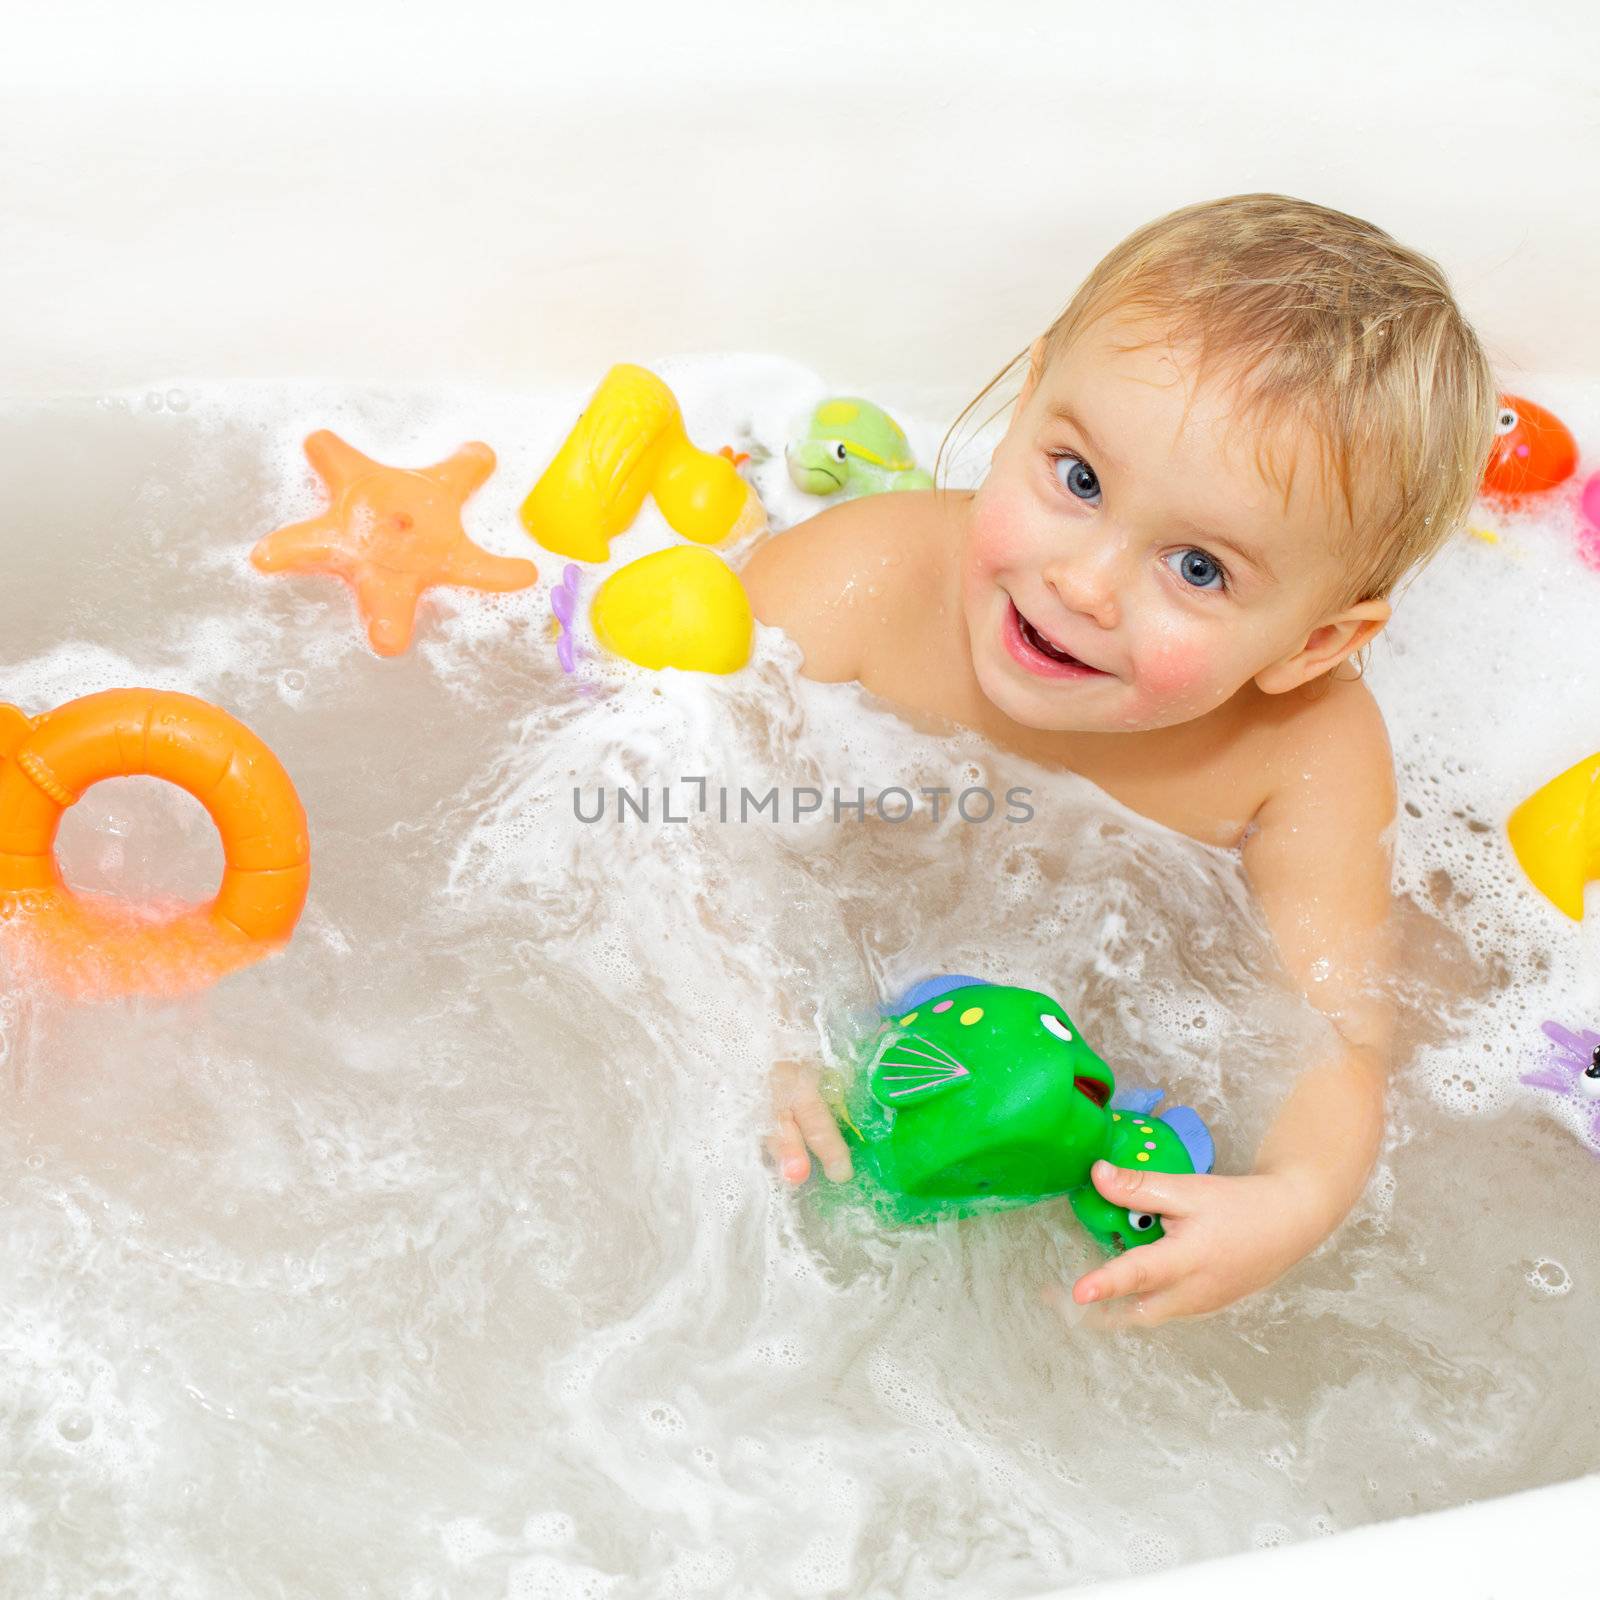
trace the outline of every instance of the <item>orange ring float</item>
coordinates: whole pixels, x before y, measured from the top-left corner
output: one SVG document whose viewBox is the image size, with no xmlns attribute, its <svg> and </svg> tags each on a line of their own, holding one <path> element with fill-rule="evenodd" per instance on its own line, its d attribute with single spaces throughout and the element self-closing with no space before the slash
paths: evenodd
<svg viewBox="0 0 1600 1600">
<path fill-rule="evenodd" d="M 310 871 L 307 820 L 289 775 L 267 746 L 237 719 L 196 697 L 151 689 L 124 689 L 92 694 L 31 719 L 13 706 L 0 704 L 0 942 L 25 978 L 39 977 L 75 999 L 186 994 L 260 958 L 289 941 L 306 899 Z M 61 815 L 92 785 L 110 777 L 150 775 L 184 788 L 205 807 L 221 835 L 225 864 L 217 895 L 205 905 L 136 905 L 119 898 L 78 892 L 65 884 L 54 856 Z"/>
</svg>

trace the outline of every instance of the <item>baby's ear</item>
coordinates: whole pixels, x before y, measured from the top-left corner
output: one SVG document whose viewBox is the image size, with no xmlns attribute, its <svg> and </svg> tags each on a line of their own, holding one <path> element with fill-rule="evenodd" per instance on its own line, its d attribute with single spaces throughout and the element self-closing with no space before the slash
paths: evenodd
<svg viewBox="0 0 1600 1600">
<path fill-rule="evenodd" d="M 1319 624 L 1312 630 L 1299 650 L 1269 665 L 1255 676 L 1255 684 L 1266 694 L 1285 693 L 1333 670 L 1352 654 L 1372 641 L 1388 622 L 1391 612 L 1390 602 L 1380 599 L 1357 602 Z"/>
</svg>

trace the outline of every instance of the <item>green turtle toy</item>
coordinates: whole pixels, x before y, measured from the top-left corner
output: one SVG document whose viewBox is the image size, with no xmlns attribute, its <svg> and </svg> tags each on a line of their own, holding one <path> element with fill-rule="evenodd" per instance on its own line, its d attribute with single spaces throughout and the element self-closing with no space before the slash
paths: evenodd
<svg viewBox="0 0 1600 1600">
<path fill-rule="evenodd" d="M 1157 1215 L 1118 1208 L 1099 1194 L 1088 1177 L 1095 1160 L 1172 1174 L 1208 1172 L 1215 1158 L 1212 1137 L 1196 1111 L 1176 1106 L 1156 1116 L 1160 1090 L 1117 1091 L 1113 1074 L 1058 1003 L 1043 993 L 953 975 L 926 980 L 904 995 L 869 1042 L 870 1056 L 846 1094 L 842 1120 L 859 1169 L 859 1185 L 888 1219 L 912 1224 L 1021 1206 L 1063 1196 L 1100 1246 L 1113 1253 L 1158 1240 L 1164 1233 Z"/>
<path fill-rule="evenodd" d="M 787 449 L 789 477 L 802 491 L 822 497 L 842 492 L 848 497 L 887 491 L 933 488 L 932 476 L 917 466 L 904 431 L 885 411 L 867 400 L 851 397 L 824 399 L 812 412 L 804 438 Z"/>
</svg>

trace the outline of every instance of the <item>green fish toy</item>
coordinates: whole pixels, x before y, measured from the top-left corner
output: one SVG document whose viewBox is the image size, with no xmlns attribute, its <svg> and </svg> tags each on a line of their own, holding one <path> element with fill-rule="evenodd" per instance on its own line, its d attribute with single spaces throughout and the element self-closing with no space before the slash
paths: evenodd
<svg viewBox="0 0 1600 1600">
<path fill-rule="evenodd" d="M 787 463 L 791 480 L 804 492 L 823 497 L 843 492 L 847 497 L 890 491 L 933 488 L 933 477 L 916 465 L 907 437 L 894 419 L 873 403 L 856 397 L 838 397 L 822 401 L 811 414 L 805 437 L 787 449 Z"/>
<path fill-rule="evenodd" d="M 1210 1171 L 1215 1157 L 1212 1136 L 1195 1110 L 1175 1106 L 1156 1116 L 1160 1090 L 1117 1091 L 1113 1074 L 1056 1001 L 1039 992 L 952 974 L 923 982 L 905 994 L 870 1041 L 865 1069 L 848 1088 L 841 1116 L 859 1171 L 858 1185 L 887 1219 L 910 1225 L 1007 1209 L 1065 1196 L 1081 1222 L 1107 1252 L 1119 1252 L 1163 1237 L 1159 1216 L 1117 1207 L 1099 1194 L 1088 1177 L 1096 1159 L 1122 1167 L 1182 1175 Z"/>
</svg>

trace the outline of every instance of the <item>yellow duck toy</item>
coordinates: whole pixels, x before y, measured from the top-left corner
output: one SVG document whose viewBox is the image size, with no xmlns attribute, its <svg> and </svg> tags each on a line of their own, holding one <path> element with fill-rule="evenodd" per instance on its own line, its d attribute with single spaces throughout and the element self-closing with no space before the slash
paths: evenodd
<svg viewBox="0 0 1600 1600">
<path fill-rule="evenodd" d="M 741 580 L 717 555 L 706 549 L 680 544 L 625 564 L 604 581 L 591 604 L 590 621 L 598 642 L 606 649 L 650 670 L 666 667 L 716 674 L 735 673 L 748 662 L 752 649 L 754 618 Z"/>
<path fill-rule="evenodd" d="M 1564 913 L 1575 920 L 1584 918 L 1584 885 L 1600 877 L 1600 756 L 1600 752 L 1564 771 L 1520 804 L 1508 819 L 1508 831 L 1515 855 L 1534 885 Z"/>
<path fill-rule="evenodd" d="M 632 523 L 647 493 L 652 495 L 670 526 L 684 538 L 710 545 L 759 530 L 766 522 L 760 501 L 728 457 L 699 450 L 688 439 L 676 397 L 660 378 L 639 366 L 619 363 L 605 376 L 568 438 L 521 506 L 521 519 L 529 534 L 547 550 L 581 561 L 602 562 L 609 558 L 609 541 Z"/>
</svg>

